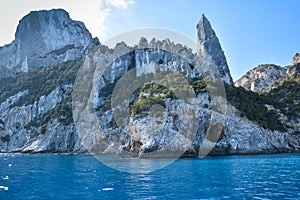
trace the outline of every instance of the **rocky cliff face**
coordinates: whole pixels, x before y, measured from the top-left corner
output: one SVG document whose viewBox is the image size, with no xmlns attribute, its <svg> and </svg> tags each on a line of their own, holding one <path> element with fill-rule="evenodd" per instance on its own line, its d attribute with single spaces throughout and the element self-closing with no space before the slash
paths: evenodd
<svg viewBox="0 0 300 200">
<path fill-rule="evenodd" d="M 260 93 L 260 97 L 266 98 L 265 106 L 269 112 L 271 111 L 275 115 L 277 115 L 276 120 L 277 120 L 276 124 L 281 124 L 285 127 L 285 131 L 292 133 L 299 133 L 300 127 L 300 121 L 299 108 L 300 96 L 299 92 L 300 86 L 300 81 L 299 52 L 293 58 L 291 65 L 286 67 L 281 67 L 274 65 L 261 65 L 248 72 L 240 79 L 235 83 L 235 86 L 240 86 L 248 90 Z"/>
<path fill-rule="evenodd" d="M 216 34 L 207 18 L 203 15 L 202 15 L 198 24 L 197 25 L 197 31 L 198 39 L 197 43 L 198 47 L 198 55 L 202 57 L 204 57 L 208 55 L 212 57 L 212 59 L 214 62 L 221 75 L 222 79 L 227 83 L 232 85 L 233 81 L 230 72 L 227 62 L 226 58 L 220 44 L 219 40 L 216 35 Z"/>
<path fill-rule="evenodd" d="M 0 69 L 1 73 L 0 75 L 0 79 L 3 78 L 10 77 L 8 76 L 13 76 L 14 74 L 15 73 L 4 66 L 0 65 Z"/>
<path fill-rule="evenodd" d="M 198 156 L 199 150 L 211 145 L 212 137 L 206 135 L 209 125 L 212 124 L 211 132 L 219 133 L 218 141 L 211 154 L 238 154 L 261 153 L 295 152 L 300 150 L 300 135 L 296 133 L 297 127 L 286 127 L 287 123 L 299 119 L 285 112 L 281 117 L 290 116 L 282 126 L 276 126 L 269 118 L 278 116 L 274 112 L 279 109 L 281 114 L 285 109 L 276 108 L 279 100 L 274 103 L 258 97 L 254 93 L 246 91 L 247 99 L 260 99 L 259 107 L 240 98 L 242 92 L 233 86 L 227 63 L 219 42 L 208 20 L 203 15 L 198 25 L 199 48 L 198 55 L 180 44 L 175 44 L 169 40 L 159 41 L 155 39 L 148 41 L 143 37 L 138 44 L 139 49 L 135 49 L 122 42 L 113 49 L 100 45 L 91 52 L 90 49 L 95 43 L 81 22 L 73 22 L 64 10 L 51 10 L 31 13 L 20 21 L 16 35 L 16 40 L 10 45 L 0 48 L 0 61 L 5 73 L 0 80 L 0 152 L 22 152 L 26 153 L 47 152 L 58 152 L 81 153 L 86 152 L 91 147 L 95 147 L 98 153 L 120 153 L 129 152 L 143 157 L 146 153 L 157 152 L 163 156 L 169 156 L 181 152 L 187 156 Z M 200 71 L 196 68 L 198 56 L 210 59 L 215 63 L 222 79 L 229 84 L 227 115 L 213 111 L 212 97 Z M 74 82 L 79 69 L 87 52 L 91 53 L 87 59 L 101 60 L 119 55 L 109 66 L 102 76 L 95 74 L 93 79 L 83 72 L 84 85 L 96 92 L 78 101 L 74 95 Z M 129 117 L 120 122 L 114 115 L 117 107 L 112 99 L 114 88 L 124 75 L 132 69 L 136 79 L 143 82 L 139 89 L 132 92 L 125 103 L 129 103 Z M 192 88 L 196 94 L 192 101 L 186 102 L 174 96 L 174 88 L 165 87 L 150 81 L 156 79 L 162 84 L 170 80 L 184 83 L 176 75 L 169 79 L 152 75 L 158 71 L 165 73 L 180 72 L 188 82 L 188 87 L 180 88 L 183 93 Z M 118 97 L 123 98 L 122 94 L 128 89 L 130 84 L 138 85 L 139 82 L 129 82 L 121 87 Z M 82 135 L 80 130 L 86 128 L 93 130 L 97 124 L 101 128 L 101 132 L 88 131 L 88 135 Z M 108 63 L 97 63 L 93 65 L 87 65 L 86 71 L 103 66 Z M 72 102 L 77 102 L 78 110 L 72 111 Z M 87 122 L 89 115 L 96 116 L 96 120 Z M 220 126 L 221 119 L 225 119 L 225 127 Z M 195 135 L 187 135 L 193 128 Z M 191 118 L 198 123 L 191 124 Z M 54 36 L 45 34 L 52 31 Z M 31 45 L 30 41 L 36 45 L 36 49 Z M 221 96 L 217 101 L 224 102 Z M 259 113 L 249 113 L 254 110 Z M 275 96 L 280 93 L 274 91 Z M 29 30 L 33 35 L 28 35 Z M 295 107 L 289 107 L 291 111 Z"/>
<path fill-rule="evenodd" d="M 8 71 L 4 74 L 10 75 L 14 72 L 26 72 L 41 67 L 46 67 L 70 60 L 73 60 L 82 56 L 87 48 L 93 44 L 91 43 L 97 43 L 97 39 L 93 39 L 91 35 L 82 22 L 72 20 L 67 12 L 61 9 L 45 11 L 33 11 L 21 19 L 17 28 L 14 41 L 10 44 L 0 48 L 0 66 L 5 67 Z"/>
<path fill-rule="evenodd" d="M 244 117 L 241 117 L 238 110 L 233 107 L 229 106 L 229 111 L 226 117 L 226 127 L 225 134 L 222 140 L 217 143 L 211 153 L 212 154 L 251 154 L 272 153 L 295 152 L 299 151 L 300 145 L 300 140 L 299 135 L 295 134 L 290 134 L 282 131 L 266 129 Z"/>
<path fill-rule="evenodd" d="M 288 67 L 282 67 L 272 64 L 263 64 L 249 71 L 243 76 L 238 80 L 235 82 L 235 86 L 238 87 L 242 87 L 246 89 L 254 92 L 258 92 L 263 90 L 267 90 L 271 88 L 276 81 L 282 77 L 287 73 Z"/>
<path fill-rule="evenodd" d="M 291 65 L 289 66 L 283 67 L 273 64 L 264 64 L 260 65 L 249 71 L 238 80 L 234 83 L 236 87 L 242 87 L 246 89 L 247 90 L 255 92 L 265 92 L 279 85 L 280 85 L 285 81 L 289 79 L 298 75 L 300 71 L 299 62 L 300 64 L 300 53 L 296 53 L 292 59 Z"/>
<path fill-rule="evenodd" d="M 63 85 L 65 86 L 58 87 L 53 91 L 50 94 L 42 96 L 31 104 L 25 105 L 19 107 L 17 106 L 11 107 L 11 104 L 5 102 L 1 104 L 1 127 L 0 131 L 1 139 L 0 151 L 3 152 L 72 152 L 81 147 L 73 124 L 64 124 L 60 122 L 52 116 L 48 116 L 57 105 L 62 103 L 66 97 L 66 91 L 70 89 L 71 85 Z M 11 97 L 15 102 L 29 91 L 23 91 Z M 42 123 L 39 122 L 48 115 L 47 120 Z M 64 114 L 58 117 L 65 118 Z"/>
<path fill-rule="evenodd" d="M 287 75 L 288 78 L 292 78 L 293 77 L 297 79 L 297 75 L 299 75 L 300 71 L 300 53 L 296 53 L 294 57 L 293 56 L 292 65 L 288 68 Z"/>
<path fill-rule="evenodd" d="M 136 68 L 135 73 L 137 77 L 146 74 L 150 75 L 158 70 L 184 71 L 185 76 L 192 78 L 196 78 L 192 84 L 194 90 L 199 89 L 201 82 L 201 73 L 196 76 L 192 75 L 197 73 L 187 65 L 182 65 L 182 63 L 188 64 L 190 60 L 185 60 L 177 56 L 173 56 L 169 53 L 159 49 L 151 49 L 146 48 L 146 50 L 135 50 L 128 54 L 124 55 L 124 59 L 114 61 L 104 74 L 104 77 L 99 78 L 99 95 L 100 99 L 96 100 L 92 99 L 91 103 L 96 102 L 95 106 L 98 113 L 102 131 L 99 138 L 89 135 L 87 143 L 90 145 L 101 146 L 100 152 L 109 153 L 120 153 L 129 152 L 144 156 L 144 153 L 158 152 L 159 156 L 177 155 L 178 149 L 185 152 L 184 156 L 197 156 L 200 150 L 212 144 L 211 138 L 207 136 L 207 128 L 210 124 L 211 116 L 213 113 L 210 100 L 210 96 L 208 92 L 204 87 L 196 93 L 198 97 L 194 100 L 194 104 L 184 104 L 179 100 L 174 99 L 168 96 L 168 91 L 163 88 L 149 89 L 144 85 L 140 91 L 130 96 L 128 102 L 132 105 L 128 119 L 122 119 L 122 121 L 130 121 L 122 129 L 117 124 L 113 117 L 113 109 L 108 106 L 111 100 L 111 91 L 107 92 L 117 80 L 130 70 L 130 66 L 135 62 Z M 226 116 L 219 113 L 219 117 L 226 118 L 224 132 L 220 136 L 219 141 L 211 152 L 211 154 L 236 154 L 290 152 L 299 151 L 299 143 L 300 139 L 299 135 L 290 134 L 285 131 L 280 131 L 275 128 L 261 125 L 255 119 L 249 120 L 240 110 L 229 104 Z M 195 124 L 194 127 L 198 127 L 195 134 L 190 137 L 181 137 L 185 134 L 179 134 L 182 127 L 190 122 L 187 113 L 193 113 L 199 120 L 199 124 Z M 161 119 L 158 120 L 148 109 L 143 109 L 144 107 L 157 105 L 158 103 L 161 108 Z M 119 48 L 127 48 L 122 43 L 105 56 L 117 54 Z M 100 53 L 95 53 L 95 60 L 99 60 Z M 181 52 L 183 48 L 176 48 L 173 52 Z M 156 120 L 162 122 L 154 125 L 155 129 L 150 124 L 155 124 Z M 274 114 L 271 112 L 266 115 L 267 118 Z M 143 44 L 148 44 L 144 39 Z M 172 145 L 169 146 L 170 141 L 172 141 Z M 265 104 L 261 106 L 265 109 Z M 146 67 L 139 64 L 143 63 Z M 85 110 L 91 110 L 89 107 Z M 82 117 L 86 118 L 87 114 Z M 234 91 L 234 87 L 230 86 Z M 121 91 L 125 91 L 124 87 Z M 240 98 L 235 96 L 232 98 Z"/>
<path fill-rule="evenodd" d="M 300 63 L 300 53 L 296 53 L 293 58 L 292 62 L 292 66 L 295 66 Z"/>
</svg>

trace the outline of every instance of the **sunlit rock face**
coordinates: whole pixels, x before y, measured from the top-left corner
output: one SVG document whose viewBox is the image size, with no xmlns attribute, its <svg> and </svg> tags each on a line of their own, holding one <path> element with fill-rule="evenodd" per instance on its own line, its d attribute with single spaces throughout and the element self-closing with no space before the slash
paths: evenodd
<svg viewBox="0 0 300 200">
<path fill-rule="evenodd" d="M 272 64 L 267 64 L 263 65 L 260 65 L 257 67 L 249 71 L 243 76 L 238 80 L 235 82 L 235 86 L 238 87 L 242 87 L 246 89 L 254 92 L 258 92 L 263 90 L 267 90 L 271 88 L 276 81 L 277 81 L 287 73 L 288 67 L 282 67 Z"/>
<path fill-rule="evenodd" d="M 178 79 L 176 75 L 181 74 L 182 79 L 186 81 L 187 85 L 184 85 L 190 88 L 187 78 L 200 78 L 200 73 L 192 63 L 198 58 L 196 54 L 189 54 L 192 50 L 168 40 L 159 41 L 153 38 L 150 43 L 143 37 L 139 43 L 140 48 L 136 49 L 129 47 L 124 43 L 120 43 L 113 49 L 107 49 L 100 47 L 97 52 L 90 56 L 95 63 L 87 66 L 97 66 L 97 60 L 100 68 L 107 67 L 102 76 L 95 75 L 94 78 L 99 79 L 98 84 L 98 94 L 89 101 L 86 105 L 94 105 L 94 109 L 100 123 L 101 131 L 97 132 L 89 131 L 83 131 L 89 128 L 88 122 L 80 124 L 83 133 L 88 132 L 90 135 L 81 135 L 86 146 L 94 145 L 100 147 L 97 151 L 102 153 L 125 154 L 133 154 L 142 157 L 149 155 L 148 153 L 158 152 L 153 157 L 176 156 L 178 152 L 186 153 L 190 156 L 197 156 L 197 150 L 192 145 L 193 140 L 197 144 L 196 140 L 200 140 L 204 138 L 205 132 L 204 128 L 207 123 L 210 114 L 209 107 L 209 95 L 205 92 L 199 95 L 199 100 L 195 94 L 193 103 L 187 102 L 183 100 L 178 95 L 177 99 L 171 97 L 171 91 L 167 88 L 171 88 L 178 84 L 180 85 L 185 84 Z M 122 98 L 126 89 L 132 89 L 136 84 L 143 88 L 138 91 L 133 89 L 125 101 L 118 102 L 116 108 L 109 106 L 113 101 L 112 93 L 117 89 L 117 98 Z M 129 116 L 120 119 L 113 117 L 117 108 L 125 109 L 129 109 Z M 120 84 L 126 88 L 116 88 L 122 79 L 133 71 L 133 76 L 127 84 Z M 81 113 L 82 119 L 87 119 L 90 115 L 87 111 L 92 110 L 84 107 L 75 113 Z M 194 123 L 194 137 L 183 135 L 193 132 L 184 126 L 193 125 L 195 120 L 191 116 L 198 118 L 198 123 Z M 151 83 L 154 80 L 158 81 L 156 89 L 151 92 L 146 89 L 146 85 Z M 111 62 L 106 63 L 103 57 L 110 58 L 114 55 L 120 55 L 119 51 L 126 52 Z M 201 129 L 197 130 L 200 118 L 202 116 Z M 200 99 L 206 102 L 206 108 L 202 109 L 203 103 Z M 161 89 L 157 88 L 166 84 L 165 88 Z M 126 106 L 126 100 L 131 106 Z M 76 124 L 78 125 L 81 119 L 79 118 Z M 127 122 L 123 126 L 122 121 Z M 145 109 L 141 107 L 149 108 Z"/>
<path fill-rule="evenodd" d="M 296 53 L 294 57 L 293 58 L 291 67 L 289 67 L 287 73 L 287 77 L 291 78 L 294 77 L 297 79 L 296 77 L 300 74 L 300 53 Z"/>
<path fill-rule="evenodd" d="M 292 62 L 292 66 L 294 66 L 300 63 L 300 53 L 296 53 L 293 58 Z"/>
<path fill-rule="evenodd" d="M 22 91 L 7 99 L 8 100 L 0 104 L 0 113 L 1 117 L 0 124 L 0 152 L 58 152 L 72 152 L 80 150 L 80 142 L 77 136 L 74 125 L 70 124 L 63 124 L 58 121 L 53 116 L 49 115 L 54 108 L 63 101 L 66 96 L 66 91 L 70 89 L 70 84 L 57 88 L 47 95 L 42 96 L 31 104 L 20 106 L 13 106 L 19 99 L 29 94 L 28 91 Z M 40 121 L 48 115 L 46 122 L 40 125 Z M 61 114 L 58 118 L 64 118 L 65 114 Z"/>
<path fill-rule="evenodd" d="M 221 78 L 227 83 L 231 85 L 233 84 L 233 82 L 224 52 L 221 47 L 219 40 L 216 34 L 207 18 L 203 15 L 202 15 L 197 26 L 197 31 L 198 39 L 197 43 L 198 47 L 198 52 L 199 56 L 204 57 L 208 56 L 207 55 L 211 56 L 213 61 L 221 75 Z"/>
<path fill-rule="evenodd" d="M 293 79 L 296 80 L 299 78 L 297 76 L 300 72 L 300 53 L 296 53 L 293 57 L 292 60 L 291 65 L 283 67 L 273 64 L 262 64 L 250 70 L 233 84 L 237 87 L 242 87 L 246 89 L 247 90 L 255 92 L 266 92 L 273 88 L 275 88 L 282 84 L 285 81 Z"/>
<path fill-rule="evenodd" d="M 126 121 L 128 121 L 123 128 L 116 122 L 113 116 L 113 109 L 106 107 L 108 106 L 110 93 L 106 90 L 129 71 L 134 69 L 132 66 L 135 66 L 135 76 L 138 77 L 147 74 L 149 75 L 159 70 L 164 71 L 182 72 L 187 77 L 201 79 L 201 73 L 197 72 L 196 68 L 191 69 L 188 63 L 193 61 L 193 59 L 185 60 L 175 54 L 176 52 L 189 51 L 183 48 L 173 48 L 174 55 L 167 51 L 162 50 L 158 48 L 149 48 L 149 44 L 155 47 L 164 43 L 168 43 L 168 41 L 156 41 L 154 40 L 150 43 L 143 37 L 139 44 L 143 49 L 134 50 L 122 43 L 117 46 L 114 50 L 107 51 L 107 56 L 114 54 L 120 49 L 125 49 L 131 53 L 120 56 L 123 58 L 114 60 L 106 70 L 103 77 L 100 77 L 99 86 L 99 96 L 92 102 L 96 106 L 102 131 L 100 139 L 95 136 L 90 136 L 88 140 L 95 138 L 98 139 L 89 143 L 101 145 L 100 152 L 117 154 L 128 153 L 134 153 L 138 156 L 143 157 L 152 152 L 160 152 L 160 156 L 170 156 L 175 155 L 178 149 L 185 151 L 184 156 L 197 156 L 206 145 L 214 144 L 206 137 L 207 129 L 212 121 L 211 116 L 213 111 L 210 105 L 210 94 L 204 91 L 199 93 L 193 104 L 183 104 L 179 99 L 163 98 L 166 94 L 155 91 L 149 92 L 143 90 L 128 97 L 128 103 L 134 107 L 136 102 L 142 103 L 145 99 L 150 99 L 154 97 L 161 97 L 163 106 L 161 118 L 157 118 L 149 112 L 132 112 Z M 251 154 L 264 153 L 291 152 L 299 150 L 299 136 L 275 130 L 270 130 L 261 126 L 241 115 L 236 108 L 228 104 L 228 108 L 227 115 L 219 114 L 225 118 L 224 129 L 218 137 L 216 145 L 209 154 Z M 198 128 L 192 138 L 185 137 L 178 132 L 183 122 L 190 123 L 188 113 L 193 113 L 192 115 L 197 116 L 198 123 L 194 126 Z M 96 54 L 95 60 L 99 59 L 101 54 Z M 177 46 L 170 44 L 169 46 Z"/>
<path fill-rule="evenodd" d="M 11 43 L 3 47 L 0 47 L 0 66 L 3 66 L 13 72 L 26 72 L 36 68 L 50 66 L 58 63 L 76 59 L 82 56 L 87 48 L 93 43 L 98 43 L 97 39 L 93 39 L 91 35 L 82 22 L 72 20 L 67 12 L 61 9 L 56 9 L 48 11 L 33 11 L 21 19 L 18 25 L 15 35 L 15 40 Z"/>
<path fill-rule="evenodd" d="M 212 108 L 212 97 L 203 83 L 203 74 L 209 70 L 208 63 L 215 68 L 225 82 L 232 85 L 232 80 L 226 59 L 218 39 L 208 20 L 203 15 L 197 25 L 198 41 L 198 53 L 194 52 L 182 44 L 176 44 L 168 39 L 162 40 L 141 38 L 137 45 L 138 49 L 121 42 L 115 47 L 111 49 L 102 45 L 92 48 L 99 43 L 97 39 L 93 39 L 83 23 L 71 20 L 67 12 L 58 8 L 58 10 L 32 12 L 21 20 L 18 27 L 15 40 L 10 44 L 0 48 L 0 86 L 10 83 L 6 88 L 1 87 L 0 100 L 0 152 L 47 153 L 85 153 L 89 150 L 111 154 L 131 153 L 142 158 L 152 152 L 158 152 L 157 156 L 173 156 L 180 152 L 185 156 L 198 156 L 202 149 L 213 145 L 213 140 L 217 141 L 216 146 L 212 149 L 211 154 L 241 154 L 291 152 L 299 151 L 300 135 L 265 128 L 256 121 L 251 121 L 236 108 L 229 104 L 221 105 L 227 108 L 225 113 L 216 113 Z M 149 88 L 143 85 L 141 90 L 132 91 L 128 99 L 130 106 L 128 119 L 125 126 L 114 117 L 115 107 L 111 106 L 111 97 L 116 85 L 121 78 L 133 69 L 135 77 L 145 81 L 148 74 L 153 80 L 155 72 L 172 73 L 180 73 L 186 79 L 191 79 L 197 88 L 196 96 L 189 101 L 174 97 L 168 87 L 157 87 Z M 105 61 L 120 55 L 110 63 L 100 62 L 89 67 L 100 65 L 107 68 L 102 75 L 94 74 L 92 78 L 87 76 L 87 83 L 96 88 L 93 94 L 87 97 L 87 105 L 83 111 L 76 111 L 77 106 L 84 105 L 84 100 L 72 107 L 75 78 L 80 67 L 84 62 L 86 55 L 92 56 L 95 61 Z M 272 84 L 273 76 L 281 76 L 285 71 L 278 71 L 277 66 L 272 66 L 257 76 L 266 83 L 254 87 L 255 90 Z M 76 123 L 81 123 L 83 128 L 90 128 L 91 132 L 83 136 Z M 210 125 L 214 127 L 216 137 L 206 135 Z M 74 115 L 83 113 L 83 117 L 80 122 Z M 101 127 L 101 131 L 93 131 L 96 123 Z M 38 84 L 38 90 L 31 82 L 39 79 L 43 81 L 33 83 Z M 157 79 L 163 83 L 168 81 L 162 76 Z M 94 121 L 88 120 L 90 116 L 96 117 Z M 130 84 L 124 84 L 124 92 Z M 182 90 L 193 88 L 189 85 Z M 219 101 L 227 102 L 220 96 Z M 123 97 L 121 91 L 117 97 Z M 199 57 L 204 61 L 198 63 Z M 270 109 L 274 108 L 270 105 L 266 105 Z M 222 118 L 226 120 L 222 126 Z M 169 81 L 176 81 L 175 77 Z M 213 114 L 219 117 L 212 118 Z M 202 70 L 198 70 L 199 64 Z M 124 54 L 119 52 L 128 52 Z"/>
<path fill-rule="evenodd" d="M 226 127 L 225 134 L 222 140 L 219 141 L 211 152 L 211 154 L 251 154 L 259 154 L 263 153 L 267 154 L 271 153 L 294 152 L 299 151 L 300 147 L 299 143 L 300 139 L 299 135 L 275 130 L 273 131 L 265 129 L 249 120 L 245 118 L 238 115 L 235 108 L 231 108 L 226 118 Z"/>
</svg>

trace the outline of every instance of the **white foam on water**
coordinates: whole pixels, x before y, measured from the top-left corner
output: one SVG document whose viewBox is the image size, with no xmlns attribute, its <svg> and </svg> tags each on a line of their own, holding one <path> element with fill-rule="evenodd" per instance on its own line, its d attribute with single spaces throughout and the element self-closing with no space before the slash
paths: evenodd
<svg viewBox="0 0 300 200">
<path fill-rule="evenodd" d="M 8 189 L 8 187 L 2 186 L 0 186 L 0 189 L 4 189 L 6 192 Z"/>
<path fill-rule="evenodd" d="M 9 167 L 12 167 L 12 164 L 8 164 Z"/>
<path fill-rule="evenodd" d="M 101 190 L 106 191 L 111 191 L 115 189 L 113 188 L 104 188 Z"/>
</svg>

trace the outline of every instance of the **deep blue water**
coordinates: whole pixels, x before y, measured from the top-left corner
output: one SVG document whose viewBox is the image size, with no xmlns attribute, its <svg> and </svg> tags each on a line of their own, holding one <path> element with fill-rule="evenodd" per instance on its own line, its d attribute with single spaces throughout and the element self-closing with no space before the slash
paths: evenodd
<svg viewBox="0 0 300 200">
<path fill-rule="evenodd" d="M 115 199 L 231 199 L 300 199 L 300 154 L 281 154 L 277 155 L 232 156 L 208 157 L 203 159 L 180 159 L 165 168 L 146 174 L 132 174 L 115 170 L 102 164 L 92 156 L 60 155 L 0 155 L 0 199 Z M 154 162 L 163 162 L 163 160 L 158 160 Z"/>
</svg>

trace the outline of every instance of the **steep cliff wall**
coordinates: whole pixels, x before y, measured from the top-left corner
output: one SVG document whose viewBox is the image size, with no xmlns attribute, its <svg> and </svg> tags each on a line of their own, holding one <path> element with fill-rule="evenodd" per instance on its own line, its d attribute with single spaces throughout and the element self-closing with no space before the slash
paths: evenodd
<svg viewBox="0 0 300 200">
<path fill-rule="evenodd" d="M 67 12 L 61 9 L 45 11 L 33 11 L 21 19 L 18 25 L 15 35 L 15 39 L 12 43 L 0 48 L 0 66 L 6 67 L 8 69 L 12 72 L 25 72 L 37 68 L 50 66 L 70 60 L 82 57 L 86 49 L 94 43 L 97 44 L 98 40 L 93 38 L 82 22 L 72 20 Z M 5 74 L 10 75 L 10 72 Z"/>
<path fill-rule="evenodd" d="M 202 149 L 209 148 L 212 140 L 219 140 L 210 154 L 234 154 L 296 152 L 300 150 L 299 120 L 299 99 L 293 90 L 297 85 L 284 81 L 273 90 L 268 97 L 234 87 L 226 59 L 217 37 L 206 17 L 202 16 L 198 25 L 198 55 L 181 44 L 175 44 L 168 39 L 161 41 L 154 39 L 149 42 L 145 38 L 141 38 L 137 49 L 122 42 L 113 49 L 101 45 L 90 51 L 99 42 L 92 38 L 81 22 L 72 21 L 67 13 L 62 10 L 32 12 L 20 21 L 14 42 L 0 49 L 0 68 L 3 74 L 0 80 L 0 152 L 23 152 L 27 153 L 48 152 L 59 152 L 80 153 L 87 152 L 91 146 L 99 152 L 114 153 L 128 152 L 142 156 L 152 152 L 159 152 L 164 157 L 180 151 L 186 156 L 197 156 Z M 88 53 L 94 52 L 95 59 L 112 57 L 124 50 L 129 53 L 120 56 L 110 64 L 101 77 L 95 73 L 92 79 L 98 78 L 98 82 L 94 83 L 87 78 L 86 82 L 96 85 L 96 92 L 88 96 L 90 105 L 82 113 L 92 110 L 97 118 L 96 122 L 103 131 L 89 133 L 83 136 L 76 125 L 82 122 L 83 128 L 95 126 L 93 123 L 84 123 L 89 120 L 76 121 L 72 111 L 72 97 L 76 75 Z M 115 111 L 111 101 L 116 84 L 129 70 L 134 70 L 136 79 L 144 81 L 139 90 L 132 91 L 128 101 L 130 114 L 126 126 L 122 127 L 114 115 Z M 203 71 L 197 69 L 197 56 L 210 59 L 214 64 L 225 84 L 227 99 L 219 97 L 217 103 L 227 101 L 227 114 L 216 113 L 210 92 L 215 88 L 210 87 L 208 80 L 204 80 Z M 165 79 L 163 75 L 155 78 L 154 74 L 159 71 L 165 73 L 176 72 L 181 73 L 188 86 L 180 88 L 182 93 L 193 89 L 195 96 L 189 103 L 178 98 L 173 88 L 160 86 L 169 80 L 185 83 L 173 75 L 171 79 Z M 274 80 L 267 69 L 262 76 L 263 82 L 260 87 L 266 87 L 273 84 Z M 271 65 L 270 69 L 272 73 L 285 74 L 287 70 Z M 298 76 L 297 64 L 289 73 L 294 82 Z M 284 97 L 284 88 L 288 88 L 284 83 L 290 86 L 288 98 L 279 100 L 276 96 Z M 213 135 L 206 136 L 210 125 Z M 156 78 L 161 84 L 150 82 Z M 129 83 L 120 88 L 128 89 Z M 224 127 L 220 124 L 224 118 Z M 148 76 L 153 79 L 142 78 Z M 122 98 L 122 91 L 118 97 Z M 193 135 L 187 135 L 193 131 Z"/>
</svg>

